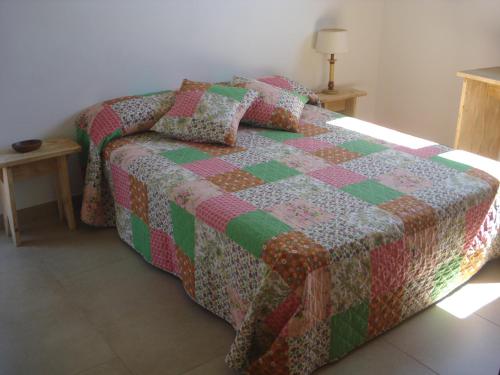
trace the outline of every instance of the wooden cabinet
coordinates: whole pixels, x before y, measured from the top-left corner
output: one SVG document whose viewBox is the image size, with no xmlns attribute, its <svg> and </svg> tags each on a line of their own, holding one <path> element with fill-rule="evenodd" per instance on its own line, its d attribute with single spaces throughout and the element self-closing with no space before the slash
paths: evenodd
<svg viewBox="0 0 500 375">
<path fill-rule="evenodd" d="M 318 95 L 321 102 L 324 108 L 350 116 L 355 116 L 356 110 L 356 106 L 358 97 L 365 96 L 368 94 L 365 91 L 348 88 L 338 88 L 336 93 L 330 94 L 319 92 Z"/>
<path fill-rule="evenodd" d="M 454 147 L 456 148 L 479 154 L 493 159 L 500 160 L 500 67 L 487 68 L 457 72 L 457 76 L 464 78 Z"/>
</svg>

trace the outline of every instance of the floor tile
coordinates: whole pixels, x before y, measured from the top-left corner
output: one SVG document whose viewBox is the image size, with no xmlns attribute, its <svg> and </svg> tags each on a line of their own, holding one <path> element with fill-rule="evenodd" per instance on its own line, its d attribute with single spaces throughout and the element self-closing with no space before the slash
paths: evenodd
<svg viewBox="0 0 500 375">
<path fill-rule="evenodd" d="M 452 375 L 469 374 L 481 375 L 483 374 L 498 374 L 500 363 L 499 357 L 500 349 L 500 328 L 476 315 L 472 315 L 465 319 L 459 319 L 438 307 L 434 306 L 421 313 L 384 335 L 384 339 L 395 345 L 399 349 L 411 355 L 437 372 L 443 375 L 448 374 Z"/>
<path fill-rule="evenodd" d="M 179 374 L 227 353 L 234 338 L 234 331 L 228 324 L 192 303 L 178 304 L 175 309 L 151 311 L 146 312 L 135 317 L 122 319 L 102 329 L 103 334 L 115 352 L 134 373 L 144 375 L 158 375 Z"/>
<path fill-rule="evenodd" d="M 470 283 L 472 284 L 476 283 L 487 284 L 494 284 L 495 290 L 499 290 L 497 289 L 500 288 L 500 258 L 491 261 L 484 266 L 480 273 L 471 279 Z M 500 326 L 500 297 L 480 309 L 476 311 L 476 314 Z"/>
<path fill-rule="evenodd" d="M 151 311 L 159 309 L 166 311 L 178 304 L 189 306 L 190 301 L 183 289 L 179 279 L 171 275 L 156 269 L 144 261 L 139 255 L 133 259 L 125 259 L 112 264 L 98 267 L 91 271 L 85 272 L 62 282 L 70 300 L 84 311 L 89 320 L 98 327 L 106 326 L 120 319 L 137 316 L 146 311 Z"/>
<path fill-rule="evenodd" d="M 477 315 L 495 324 L 499 327 L 500 327 L 500 299 L 498 299 L 480 309 L 476 312 Z"/>
<path fill-rule="evenodd" d="M 403 374 L 410 375 L 433 375 L 435 373 L 417 361 L 381 339 L 376 339 L 363 346 L 338 362 L 330 365 L 325 366 L 314 373 L 316 375 L 348 375 L 352 374 L 361 375 L 370 375 L 374 374 L 395 375 Z"/>
<path fill-rule="evenodd" d="M 112 359 L 114 355 L 109 346 L 97 330 L 93 327 L 76 311 L 68 306 L 60 306 L 57 308 L 49 309 L 37 315 L 23 326 L 8 330 L 3 327 L 0 336 L 0 374 L 33 375 L 70 375 Z"/>
</svg>

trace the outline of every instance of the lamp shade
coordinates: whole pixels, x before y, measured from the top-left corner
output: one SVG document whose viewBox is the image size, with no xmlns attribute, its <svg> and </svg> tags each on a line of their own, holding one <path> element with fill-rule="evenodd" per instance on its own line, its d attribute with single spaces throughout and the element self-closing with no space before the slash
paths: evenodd
<svg viewBox="0 0 500 375">
<path fill-rule="evenodd" d="M 315 47 L 315 49 L 319 52 L 327 54 L 343 53 L 348 52 L 347 30 L 343 29 L 329 28 L 331 29 L 323 29 L 318 32 Z"/>
</svg>

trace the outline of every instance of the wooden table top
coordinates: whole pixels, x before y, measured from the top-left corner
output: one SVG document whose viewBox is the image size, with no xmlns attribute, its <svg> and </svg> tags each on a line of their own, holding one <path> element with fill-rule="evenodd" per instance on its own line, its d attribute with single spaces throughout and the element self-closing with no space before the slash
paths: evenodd
<svg viewBox="0 0 500 375">
<path fill-rule="evenodd" d="M 494 67 L 478 69 L 468 70 L 458 72 L 457 75 L 459 77 L 470 79 L 483 82 L 490 84 L 496 85 L 500 85 L 500 66 L 498 67 Z"/>
<path fill-rule="evenodd" d="M 328 93 L 318 92 L 317 93 L 321 102 L 336 101 L 344 100 L 348 99 L 355 98 L 368 95 L 366 91 L 350 88 L 336 87 L 337 92 L 332 94 Z"/>
<path fill-rule="evenodd" d="M 42 146 L 37 150 L 25 153 L 19 153 L 12 150 L 0 151 L 0 168 L 10 167 L 29 163 L 61 156 L 77 153 L 81 151 L 81 146 L 71 139 L 47 139 L 42 141 Z"/>
</svg>

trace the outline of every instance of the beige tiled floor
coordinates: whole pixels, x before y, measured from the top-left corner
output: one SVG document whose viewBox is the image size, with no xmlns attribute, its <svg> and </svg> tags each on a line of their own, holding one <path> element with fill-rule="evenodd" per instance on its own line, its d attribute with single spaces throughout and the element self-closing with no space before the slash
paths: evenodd
<svg viewBox="0 0 500 375">
<path fill-rule="evenodd" d="M 132 375 L 176 374 L 199 375 L 235 374 L 224 365 L 224 357 L 234 337 L 233 330 L 229 325 L 197 305 L 187 297 L 177 279 L 148 265 L 126 245 L 121 242 L 114 229 L 95 229 L 80 225 L 78 231 L 71 233 L 56 218 L 53 208 L 44 207 L 47 213 L 38 209 L 22 213 L 21 222 L 25 244 L 16 250 L 4 234 L 0 235 L 0 375 Z M 321 368 L 317 374 L 484 374 L 496 375 L 500 366 L 500 300 L 496 300 L 465 319 L 459 319 L 437 307 L 431 308 L 357 350 L 338 363 Z M 471 282 L 500 283 L 500 259 L 490 263 Z"/>
</svg>

